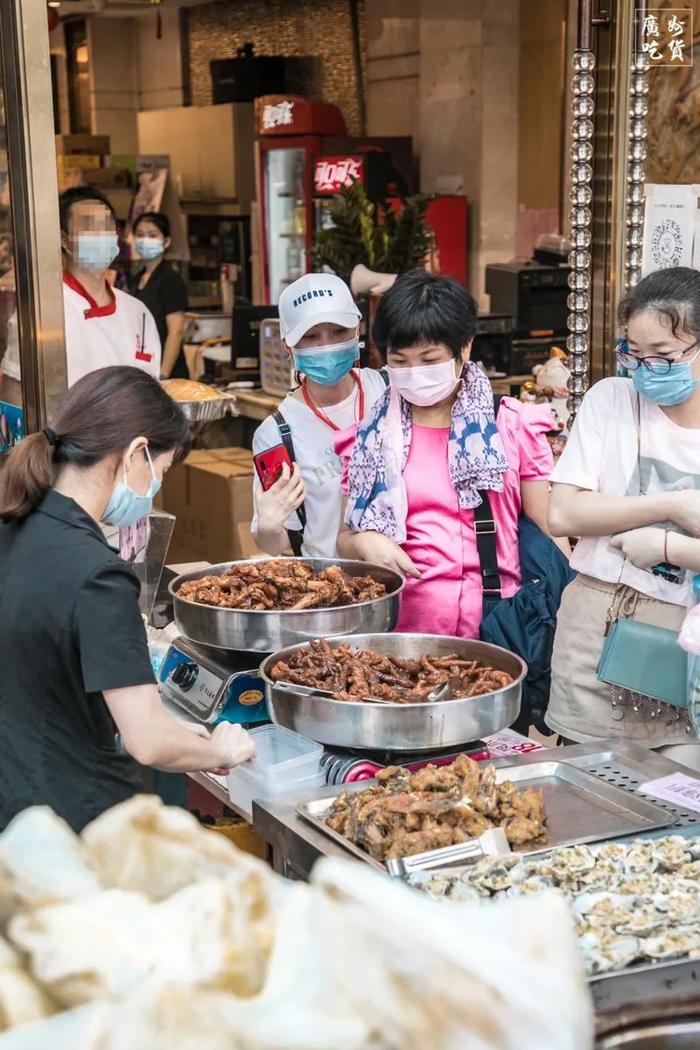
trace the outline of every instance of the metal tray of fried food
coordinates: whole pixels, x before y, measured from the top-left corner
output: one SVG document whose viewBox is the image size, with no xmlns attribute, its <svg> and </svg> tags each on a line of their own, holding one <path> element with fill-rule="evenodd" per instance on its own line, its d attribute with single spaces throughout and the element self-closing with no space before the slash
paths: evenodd
<svg viewBox="0 0 700 1050">
<path fill-rule="evenodd" d="M 519 789 L 534 788 L 542 791 L 547 823 L 547 836 L 545 840 L 513 847 L 521 854 L 533 854 L 545 852 L 554 848 L 598 841 L 646 832 L 671 825 L 676 818 L 663 809 L 588 772 L 561 761 L 544 759 L 539 762 L 496 768 L 496 784 L 510 781 Z M 326 818 L 337 797 L 345 792 L 339 791 L 333 796 L 298 804 L 297 813 L 356 856 L 385 872 L 386 866 L 370 857 L 366 852 L 327 825 Z M 366 781 L 356 787 L 362 789 L 372 785 L 375 781 Z M 435 867 L 429 854 L 425 854 L 430 867 Z"/>
</svg>

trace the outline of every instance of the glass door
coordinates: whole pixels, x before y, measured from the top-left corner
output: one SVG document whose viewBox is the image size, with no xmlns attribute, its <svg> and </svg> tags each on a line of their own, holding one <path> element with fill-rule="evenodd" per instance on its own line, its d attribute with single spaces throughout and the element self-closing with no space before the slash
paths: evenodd
<svg viewBox="0 0 700 1050">
<path fill-rule="evenodd" d="M 306 269 L 305 254 L 307 235 L 305 184 L 305 150 L 294 149 L 270 149 L 265 152 L 265 196 L 266 226 L 265 233 L 270 302 L 276 303 L 285 287 L 303 275 Z"/>
<path fill-rule="evenodd" d="M 46 0 L 0 0 L 0 452 L 7 452 L 25 433 L 39 429 L 49 418 L 66 388 L 61 263 L 53 105 Z"/>
<path fill-rule="evenodd" d="M 22 408 L 22 398 L 19 341 L 16 304 L 15 244 L 11 205 L 4 91 L 0 83 L 0 453 L 8 453 L 24 434 L 24 414 Z"/>
</svg>

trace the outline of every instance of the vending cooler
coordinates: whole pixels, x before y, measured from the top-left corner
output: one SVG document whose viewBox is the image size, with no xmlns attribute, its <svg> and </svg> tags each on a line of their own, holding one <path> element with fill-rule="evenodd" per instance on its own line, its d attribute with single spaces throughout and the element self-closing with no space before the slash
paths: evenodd
<svg viewBox="0 0 700 1050">
<path fill-rule="evenodd" d="M 342 136 L 346 134 L 346 126 L 341 111 L 333 105 L 293 96 L 263 96 L 255 101 L 258 138 L 258 169 L 260 210 L 261 214 L 264 282 L 266 303 L 275 303 L 286 286 L 307 272 L 314 233 L 314 169 L 316 157 L 323 153 L 324 136 Z"/>
</svg>

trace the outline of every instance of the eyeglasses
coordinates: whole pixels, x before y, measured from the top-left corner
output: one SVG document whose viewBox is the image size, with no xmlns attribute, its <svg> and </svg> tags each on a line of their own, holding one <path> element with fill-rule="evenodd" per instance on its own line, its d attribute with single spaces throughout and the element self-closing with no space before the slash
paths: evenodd
<svg viewBox="0 0 700 1050">
<path fill-rule="evenodd" d="M 680 363 L 687 364 L 692 364 L 700 353 L 700 346 L 692 357 L 687 356 L 698 346 L 697 342 L 682 350 L 674 357 L 658 356 L 639 357 L 630 351 L 626 340 L 621 340 L 618 344 L 615 352 L 617 360 L 627 371 L 634 372 L 642 365 L 655 376 L 664 376 L 669 374 L 673 366 Z"/>
</svg>

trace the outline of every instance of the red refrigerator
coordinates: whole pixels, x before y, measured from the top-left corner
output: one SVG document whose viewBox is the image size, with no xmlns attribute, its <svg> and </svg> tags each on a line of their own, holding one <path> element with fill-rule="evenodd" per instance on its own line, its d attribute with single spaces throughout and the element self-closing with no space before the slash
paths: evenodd
<svg viewBox="0 0 700 1050">
<path fill-rule="evenodd" d="M 265 302 L 276 303 L 285 287 L 308 271 L 314 235 L 314 170 L 316 157 L 323 152 L 324 136 L 345 136 L 347 127 L 338 107 L 293 96 L 263 96 L 255 101 L 258 142 L 258 171 Z"/>
</svg>

